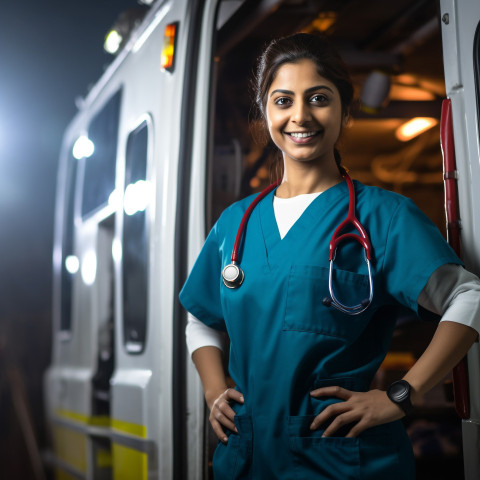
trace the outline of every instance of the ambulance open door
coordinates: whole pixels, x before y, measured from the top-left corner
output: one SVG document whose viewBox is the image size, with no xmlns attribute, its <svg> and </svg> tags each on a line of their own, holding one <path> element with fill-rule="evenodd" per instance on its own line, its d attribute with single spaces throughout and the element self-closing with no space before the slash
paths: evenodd
<svg viewBox="0 0 480 480">
<path fill-rule="evenodd" d="M 480 274 L 480 127 L 480 2 L 476 0 L 441 0 L 440 21 L 441 19 L 445 77 L 447 97 L 451 100 L 451 106 L 457 170 L 458 196 L 461 227 L 461 254 L 467 268 L 475 273 Z M 467 360 L 469 380 L 461 391 L 457 392 L 457 400 L 465 405 L 462 421 L 463 447 L 466 480 L 480 479 L 480 350 L 478 340 L 468 354 Z"/>
</svg>

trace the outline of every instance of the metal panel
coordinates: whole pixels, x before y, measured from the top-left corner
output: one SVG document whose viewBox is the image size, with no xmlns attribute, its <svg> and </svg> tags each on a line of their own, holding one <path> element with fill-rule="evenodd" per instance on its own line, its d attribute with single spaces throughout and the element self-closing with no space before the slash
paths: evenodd
<svg viewBox="0 0 480 480">
<path fill-rule="evenodd" d="M 443 48 L 447 96 L 451 99 L 458 175 L 460 215 L 462 224 L 462 256 L 468 268 L 476 273 L 480 273 L 480 209 L 480 190 L 478 186 L 480 179 L 480 149 L 477 112 L 478 99 L 476 93 L 474 67 L 474 39 L 480 18 L 480 3 L 476 0 L 440 0 L 441 9 Z M 465 476 L 468 480 L 480 478 L 480 451 L 479 434 L 480 412 L 480 354 L 477 342 L 468 353 L 468 361 L 470 396 L 470 419 L 463 422 Z"/>
</svg>

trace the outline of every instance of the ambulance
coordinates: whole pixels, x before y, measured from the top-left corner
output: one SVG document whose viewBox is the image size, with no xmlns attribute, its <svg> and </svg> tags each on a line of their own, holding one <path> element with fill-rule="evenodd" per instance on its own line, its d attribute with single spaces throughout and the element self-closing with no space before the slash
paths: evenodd
<svg viewBox="0 0 480 480">
<path fill-rule="evenodd" d="M 349 67 L 362 105 L 353 116 L 342 155 L 353 176 L 366 183 L 380 185 L 411 196 L 445 230 L 444 180 L 446 185 L 449 241 L 455 243 L 468 269 L 480 274 L 480 2 L 476 0 L 399 0 L 393 3 L 376 0 L 160 0 L 150 4 L 142 20 L 138 21 L 107 69 L 78 105 L 78 111 L 67 128 L 63 139 L 58 175 L 53 259 L 54 279 L 52 360 L 44 379 L 47 418 L 51 439 L 51 461 L 57 479 L 210 480 L 211 459 L 217 442 L 209 426 L 201 384 L 185 346 L 186 313 L 178 302 L 178 294 L 212 224 L 226 206 L 269 184 L 268 161 L 273 152 L 259 140 L 249 87 L 256 58 L 270 39 L 298 32 L 321 32 L 331 37 Z M 455 373 L 456 415 L 462 416 L 463 468 L 466 480 L 480 479 L 480 354 L 477 342 Z M 409 118 L 431 118 L 429 129 L 410 140 L 400 141 L 395 133 Z M 443 168 L 440 138 L 449 163 Z M 453 412 L 453 404 L 442 400 L 440 407 Z M 440 113 L 443 97 L 447 100 L 442 122 Z M 409 363 L 405 351 L 395 359 Z"/>
</svg>

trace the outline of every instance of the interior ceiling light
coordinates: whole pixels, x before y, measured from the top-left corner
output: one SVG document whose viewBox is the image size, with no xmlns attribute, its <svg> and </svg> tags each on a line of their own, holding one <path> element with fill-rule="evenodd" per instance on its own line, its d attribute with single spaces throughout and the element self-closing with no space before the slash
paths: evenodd
<svg viewBox="0 0 480 480">
<path fill-rule="evenodd" d="M 337 13 L 332 11 L 319 12 L 320 13 L 304 31 L 306 33 L 310 33 L 316 30 L 316 31 L 325 32 L 336 22 L 337 18 Z"/>
<path fill-rule="evenodd" d="M 402 74 L 396 75 L 395 78 L 396 83 L 406 85 L 417 86 L 418 84 L 418 80 L 416 76 L 410 74 L 404 73 Z"/>
<path fill-rule="evenodd" d="M 431 101 L 436 99 L 435 95 L 431 92 L 425 89 L 418 86 L 406 85 L 401 85 L 393 83 L 390 90 L 390 100 L 409 101 Z"/>
<path fill-rule="evenodd" d="M 428 117 L 416 117 L 398 127 L 395 133 L 396 137 L 401 141 L 407 141 L 419 135 L 429 129 L 438 124 L 438 120 L 434 118 Z"/>
</svg>

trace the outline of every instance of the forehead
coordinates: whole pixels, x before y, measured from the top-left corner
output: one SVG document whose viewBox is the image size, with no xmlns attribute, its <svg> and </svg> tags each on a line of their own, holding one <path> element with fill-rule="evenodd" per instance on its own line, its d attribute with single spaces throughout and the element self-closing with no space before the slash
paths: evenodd
<svg viewBox="0 0 480 480">
<path fill-rule="evenodd" d="M 286 63 L 279 67 L 269 89 L 269 94 L 276 89 L 284 89 L 294 91 L 302 91 L 315 86 L 327 86 L 335 92 L 338 92 L 334 84 L 326 78 L 319 74 L 315 63 L 308 59 L 303 59 L 294 63 Z"/>
</svg>

